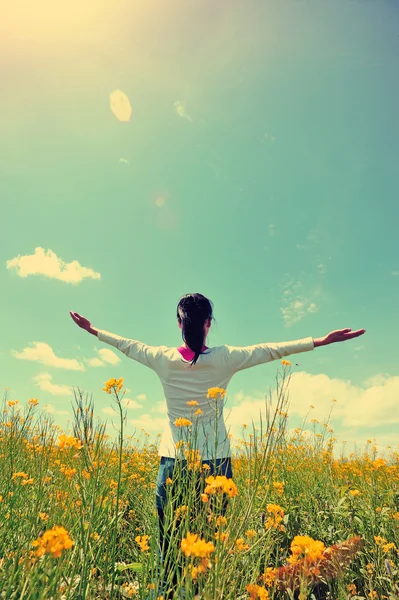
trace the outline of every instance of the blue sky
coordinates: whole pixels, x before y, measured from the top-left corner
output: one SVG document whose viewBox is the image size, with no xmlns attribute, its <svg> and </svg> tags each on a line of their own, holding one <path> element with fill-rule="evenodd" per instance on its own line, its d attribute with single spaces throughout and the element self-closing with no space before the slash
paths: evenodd
<svg viewBox="0 0 399 600">
<path fill-rule="evenodd" d="M 73 386 L 93 395 L 97 416 L 110 420 L 110 398 L 101 388 L 109 377 L 124 377 L 129 393 L 128 434 L 143 428 L 154 437 L 163 430 L 165 403 L 161 384 L 154 372 L 118 353 L 76 327 L 68 310 L 79 312 L 100 328 L 153 345 L 180 346 L 181 332 L 176 323 L 176 306 L 183 293 L 200 292 L 213 300 L 217 325 L 211 329 L 207 345 L 247 345 L 322 336 L 341 327 L 368 330 L 363 337 L 289 358 L 294 365 L 289 389 L 293 427 L 314 404 L 313 417 L 323 421 L 336 397 L 332 421 L 338 440 L 361 444 L 372 436 L 380 446 L 396 446 L 399 417 L 398 335 L 399 257 L 397 241 L 398 191 L 399 9 L 396 2 L 297 0 L 216 3 L 206 0 L 158 2 L 70 2 L 64 12 L 47 0 L 39 0 L 33 14 L 26 0 L 12 6 L 0 26 L 1 111 L 0 184 L 4 221 L 0 241 L 2 297 L 0 355 L 1 386 L 22 403 L 35 396 L 64 428 L 72 416 Z M 274 390 L 279 361 L 237 373 L 229 385 L 227 407 L 233 432 L 252 415 L 256 421 L 266 393 Z M 118 90 L 127 96 L 133 112 L 125 123 L 111 109 L 111 96 Z"/>
</svg>

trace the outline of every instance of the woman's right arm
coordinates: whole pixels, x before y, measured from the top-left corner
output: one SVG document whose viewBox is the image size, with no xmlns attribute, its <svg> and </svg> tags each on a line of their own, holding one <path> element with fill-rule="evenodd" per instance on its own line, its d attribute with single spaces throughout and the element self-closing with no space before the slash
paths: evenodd
<svg viewBox="0 0 399 600">
<path fill-rule="evenodd" d="M 98 329 L 92 326 L 90 321 L 85 318 L 78 313 L 70 311 L 70 314 L 72 318 L 79 327 L 83 329 L 96 336 L 98 336 Z"/>
<path fill-rule="evenodd" d="M 334 331 L 323 337 L 314 339 L 310 337 L 292 341 L 277 343 L 263 343 L 255 345 L 243 347 L 225 346 L 226 350 L 226 360 L 228 368 L 234 373 L 238 371 L 253 367 L 264 363 L 273 361 L 290 355 L 313 350 L 314 348 L 337 342 L 344 341 L 357 337 L 366 333 L 364 329 L 359 330 L 352 332 L 350 328 Z"/>
</svg>

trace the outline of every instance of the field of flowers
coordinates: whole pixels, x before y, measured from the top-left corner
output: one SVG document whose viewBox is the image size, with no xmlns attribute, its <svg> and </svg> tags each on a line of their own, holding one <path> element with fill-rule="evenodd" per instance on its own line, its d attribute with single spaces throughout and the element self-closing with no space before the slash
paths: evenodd
<svg viewBox="0 0 399 600">
<path fill-rule="evenodd" d="M 182 432 L 181 446 L 189 467 L 184 477 L 177 474 L 166 482 L 171 487 L 165 512 L 171 541 L 167 561 L 160 563 L 157 550 L 157 515 L 154 498 L 159 460 L 156 446 L 137 438 L 124 435 L 123 379 L 110 379 L 104 387 L 119 415 L 120 426 L 116 442 L 105 435 L 105 424 L 94 420 L 94 403 L 84 399 L 80 389 L 75 395 L 73 430 L 64 432 L 41 411 L 38 399 L 30 398 L 25 404 L 5 394 L 0 433 L 0 598 L 39 600 L 150 598 L 257 599 L 399 599 L 399 454 L 381 458 L 370 440 L 363 453 L 339 458 L 333 452 L 336 441 L 329 423 L 305 423 L 291 434 L 287 432 L 289 361 L 282 361 L 283 370 L 277 374 L 278 400 L 265 399 L 265 421 L 248 433 L 248 425 L 243 423 L 243 439 L 233 449 L 233 480 L 209 475 L 195 448 L 195 427 L 202 414 L 194 401 L 187 401 L 192 418 L 183 417 L 178 423 Z M 208 391 L 209 403 L 225 402 L 225 389 L 212 388 Z M 224 498 L 229 498 L 225 517 L 220 513 Z M 200 495 L 194 493 L 197 480 L 202 486 Z M 178 582 L 172 590 L 173 568 Z"/>
</svg>

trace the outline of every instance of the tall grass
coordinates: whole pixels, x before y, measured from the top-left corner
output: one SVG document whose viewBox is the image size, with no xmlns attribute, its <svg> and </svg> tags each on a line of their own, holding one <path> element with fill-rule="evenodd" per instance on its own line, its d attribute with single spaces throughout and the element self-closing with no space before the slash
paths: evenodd
<svg viewBox="0 0 399 600">
<path fill-rule="evenodd" d="M 41 409 L 36 399 L 30 399 L 25 406 L 4 394 L 0 434 L 0 597 L 13 599 L 58 600 L 144 598 L 178 595 L 184 587 L 187 598 L 222 599 L 279 598 L 399 599 L 399 455 L 393 452 L 386 460 L 380 457 L 371 441 L 364 452 L 337 459 L 334 455 L 335 438 L 328 421 L 322 425 L 313 422 L 313 431 L 305 431 L 306 422 L 292 433 L 287 432 L 289 361 L 282 361 L 284 368 L 277 373 L 277 399 L 265 398 L 265 410 L 249 435 L 243 423 L 243 438 L 234 448 L 232 481 L 210 478 L 196 450 L 196 427 L 201 418 L 191 411 L 190 425 L 181 425 L 181 446 L 189 463 L 184 473 L 178 461 L 171 481 L 167 481 L 166 528 L 170 537 L 169 556 L 160 562 L 157 543 L 157 515 L 154 496 L 159 460 L 157 445 L 124 435 L 123 380 L 110 380 L 104 389 L 111 395 L 120 420 L 117 440 L 110 440 L 101 421 L 94 422 L 94 404 L 76 390 L 72 432 L 64 432 Z M 216 411 L 225 396 L 221 392 L 212 398 Z M 228 498 L 227 514 L 221 517 L 223 499 Z M 173 568 L 178 582 L 172 591 Z M 201 494 L 195 491 L 200 480 Z"/>
</svg>

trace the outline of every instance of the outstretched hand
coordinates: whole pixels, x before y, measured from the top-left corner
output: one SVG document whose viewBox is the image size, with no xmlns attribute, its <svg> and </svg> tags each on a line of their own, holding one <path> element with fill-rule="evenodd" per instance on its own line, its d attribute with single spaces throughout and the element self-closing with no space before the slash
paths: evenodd
<svg viewBox="0 0 399 600">
<path fill-rule="evenodd" d="M 325 344 L 329 344 L 337 342 L 342 342 L 363 335 L 366 331 L 365 329 L 361 329 L 354 331 L 351 330 L 351 328 L 344 328 L 346 329 L 337 330 L 329 333 L 325 338 Z"/>
<path fill-rule="evenodd" d="M 78 313 L 70 311 L 70 314 L 72 318 L 79 327 L 88 331 L 90 331 L 91 327 L 91 322 L 87 319 L 82 316 Z"/>
</svg>

